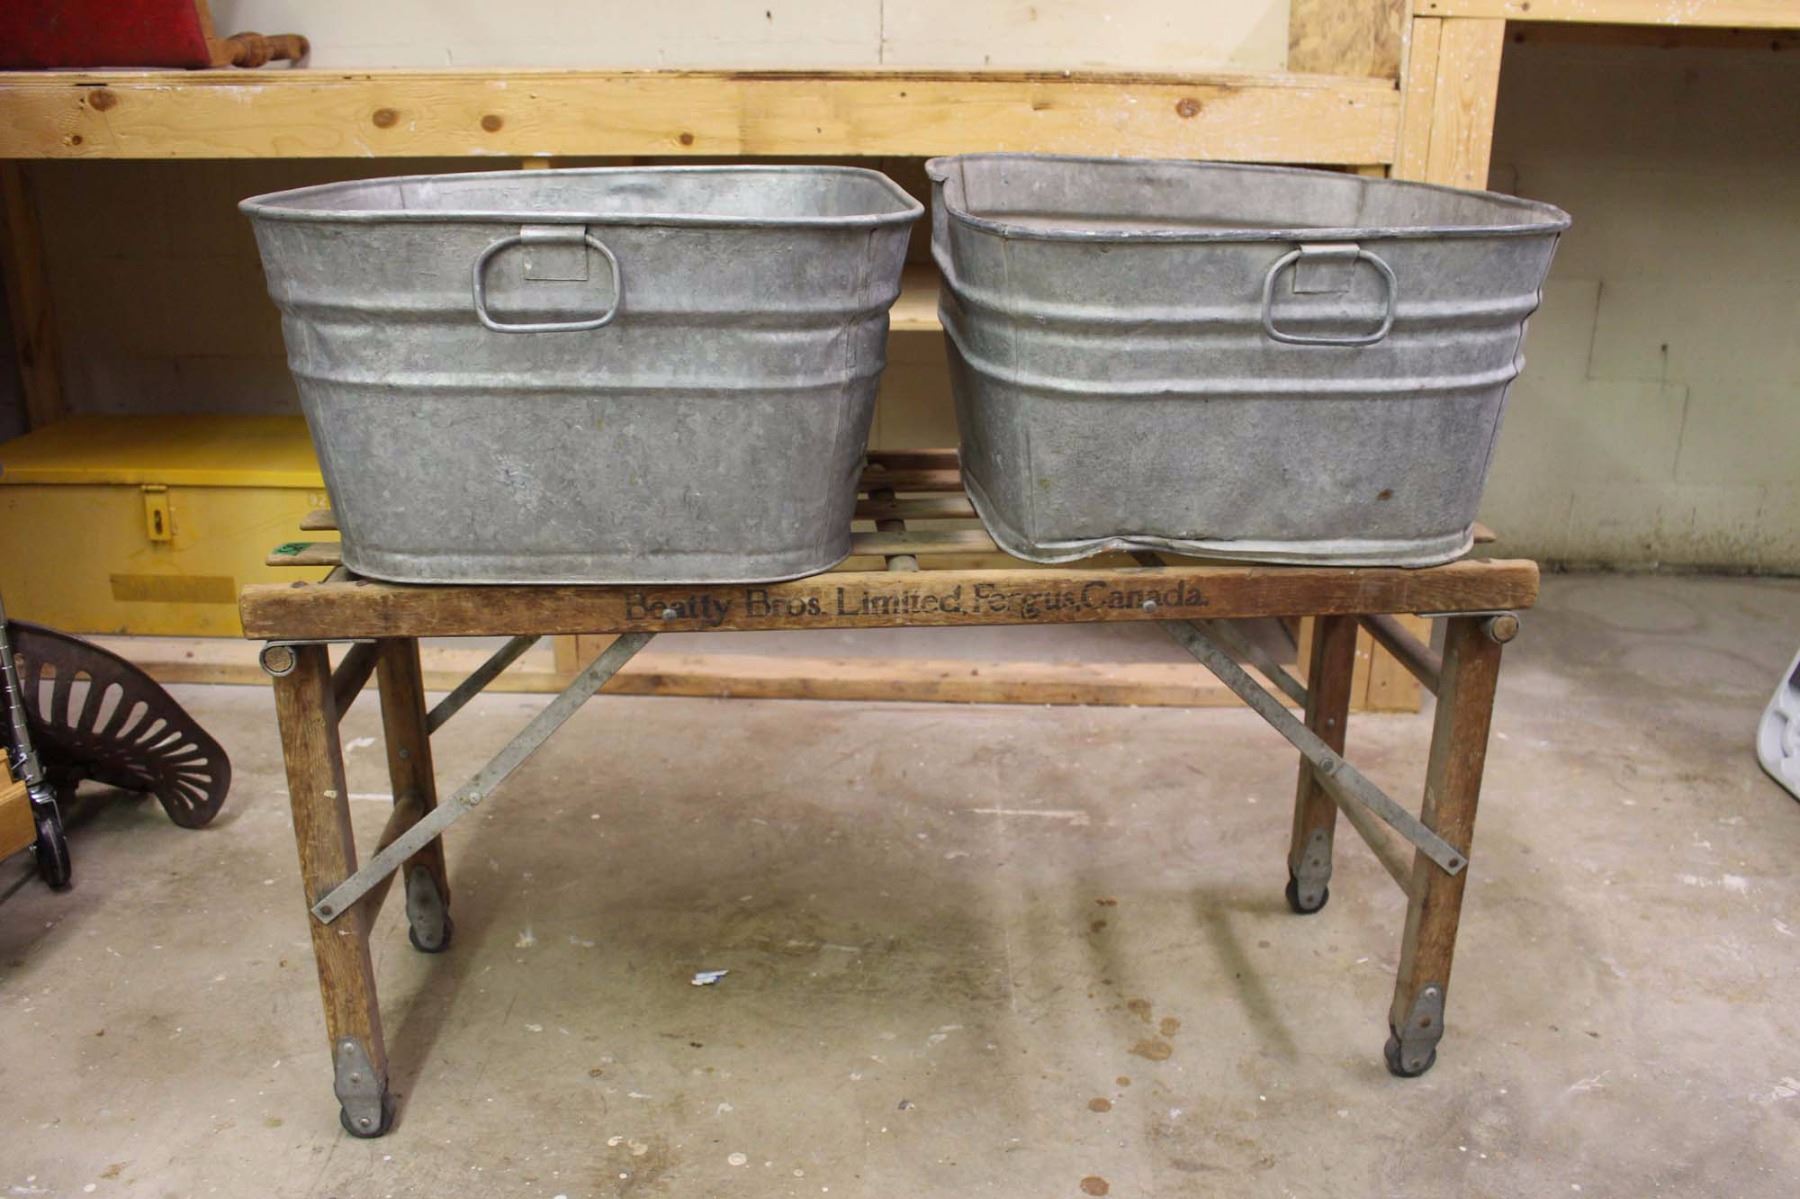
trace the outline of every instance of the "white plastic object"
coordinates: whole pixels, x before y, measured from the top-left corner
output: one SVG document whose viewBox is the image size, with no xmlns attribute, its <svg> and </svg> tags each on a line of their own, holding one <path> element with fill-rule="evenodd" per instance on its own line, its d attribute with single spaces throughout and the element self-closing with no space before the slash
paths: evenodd
<svg viewBox="0 0 1800 1199">
<path fill-rule="evenodd" d="M 1796 653 L 1762 716 L 1757 733 L 1757 755 L 1762 766 L 1774 779 L 1800 800 L 1800 653 Z"/>
</svg>

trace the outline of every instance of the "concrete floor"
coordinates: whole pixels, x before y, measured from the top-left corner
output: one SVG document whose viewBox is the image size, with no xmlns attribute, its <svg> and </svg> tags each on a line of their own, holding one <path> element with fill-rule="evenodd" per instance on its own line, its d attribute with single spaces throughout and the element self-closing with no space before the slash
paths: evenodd
<svg viewBox="0 0 1800 1199">
<path fill-rule="evenodd" d="M 1330 906 L 1315 919 L 1290 916 L 1280 895 L 1294 756 L 1246 712 L 607 699 L 594 702 L 449 839 L 458 942 L 441 958 L 413 953 L 390 903 L 376 949 L 401 1115 L 390 1137 L 365 1143 L 339 1132 L 267 691 L 187 687 L 180 696 L 231 749 L 238 778 L 227 812 L 205 833 L 175 829 L 154 804 L 94 803 L 73 836 L 77 889 L 58 896 L 25 879 L 25 857 L 0 866 L 0 1192 L 20 1196 L 618 1196 L 1203 1195 L 1788 1196 L 1800 1191 L 1800 807 L 1754 765 L 1752 723 L 1800 638 L 1800 582 L 1571 576 L 1546 579 L 1544 602 L 1508 654 L 1446 1039 L 1437 1068 L 1417 1081 L 1391 1079 L 1379 1058 L 1403 906 L 1364 849 L 1343 843 Z M 1378 782 L 1415 797 L 1429 718 L 1385 716 L 1352 722 L 1351 754 Z M 457 783 L 525 721 L 542 697 L 480 699 L 437 745 L 444 781 Z M 363 703 L 344 727 L 358 828 L 373 838 L 387 807 L 374 704 Z M 731 970 L 716 987 L 688 985 L 705 968 Z"/>
</svg>

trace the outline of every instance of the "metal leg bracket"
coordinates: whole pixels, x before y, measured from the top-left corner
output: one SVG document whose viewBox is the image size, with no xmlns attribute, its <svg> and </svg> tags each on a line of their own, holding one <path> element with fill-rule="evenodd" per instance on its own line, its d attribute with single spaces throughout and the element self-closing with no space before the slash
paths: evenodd
<svg viewBox="0 0 1800 1199">
<path fill-rule="evenodd" d="M 334 1091 L 341 1105 L 341 1121 L 346 1130 L 359 1137 L 377 1137 L 386 1131 L 391 1118 L 390 1102 L 385 1082 L 376 1072 L 366 1047 L 355 1038 L 342 1037 L 334 1045 Z"/>
<path fill-rule="evenodd" d="M 1332 836 L 1325 828 L 1314 828 L 1305 841 L 1299 861 L 1291 869 L 1294 892 L 1293 898 L 1295 909 L 1307 913 L 1316 912 L 1326 901 L 1332 869 Z"/>
<path fill-rule="evenodd" d="M 1416 995 L 1402 1024 L 1390 1026 L 1391 1036 L 1386 1048 L 1387 1061 L 1391 1072 L 1402 1077 L 1414 1077 L 1427 1071 L 1435 1060 L 1437 1046 L 1444 1034 L 1444 987 L 1437 983 L 1427 983 Z"/>
</svg>

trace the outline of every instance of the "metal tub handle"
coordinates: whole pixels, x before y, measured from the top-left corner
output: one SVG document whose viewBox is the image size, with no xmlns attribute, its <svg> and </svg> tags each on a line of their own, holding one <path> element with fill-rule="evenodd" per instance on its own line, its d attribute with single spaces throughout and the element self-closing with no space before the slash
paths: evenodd
<svg viewBox="0 0 1800 1199">
<path fill-rule="evenodd" d="M 579 226 L 553 226 L 549 227 L 526 227 L 521 233 L 500 238 L 485 248 L 474 261 L 472 272 L 472 289 L 475 312 L 484 327 L 497 332 L 518 334 L 587 331 L 601 328 L 612 322 L 619 313 L 623 295 L 621 269 L 615 254 L 597 238 Z M 584 245 L 598 252 L 608 264 L 613 288 L 613 301 L 606 311 L 595 317 L 571 321 L 528 323 L 509 323 L 498 320 L 488 311 L 484 269 L 492 258 L 504 250 L 527 243 L 534 244 L 567 244 Z"/>
<path fill-rule="evenodd" d="M 1303 243 L 1299 248 L 1282 256 L 1270 267 L 1263 284 L 1261 312 L 1263 329 L 1268 337 L 1282 343 L 1307 346 L 1359 347 L 1373 345 L 1383 340 L 1390 332 L 1394 323 L 1397 287 L 1396 277 L 1390 266 L 1377 255 L 1352 243 Z M 1385 287 L 1385 310 L 1379 326 L 1370 333 L 1345 335 L 1323 334 L 1315 335 L 1286 332 L 1276 326 L 1273 311 L 1274 292 L 1277 279 L 1283 270 L 1309 260 L 1370 263 L 1382 277 Z"/>
</svg>

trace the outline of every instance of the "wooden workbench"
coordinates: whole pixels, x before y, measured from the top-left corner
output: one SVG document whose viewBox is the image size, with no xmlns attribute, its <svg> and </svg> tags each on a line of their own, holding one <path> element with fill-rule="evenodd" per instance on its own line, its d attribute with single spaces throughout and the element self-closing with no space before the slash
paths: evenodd
<svg viewBox="0 0 1800 1199">
<path fill-rule="evenodd" d="M 449 948 L 451 891 L 440 840 L 444 827 L 477 804 L 657 632 L 776 630 L 1157 622 L 1302 753 L 1288 863 L 1287 897 L 1296 913 L 1316 913 L 1327 903 L 1337 813 L 1341 811 L 1410 899 L 1389 1021 L 1388 1066 L 1399 1076 L 1422 1074 L 1436 1058 L 1501 654 L 1538 592 L 1538 568 L 1530 561 L 1465 560 L 1427 569 L 1283 567 L 1212 563 L 1169 556 L 1112 556 L 1071 566 L 958 567 L 954 555 L 984 548 L 982 532 L 916 530 L 912 524 L 956 515 L 967 497 L 922 489 L 941 484 L 942 467 L 875 453 L 863 481 L 864 509 L 890 527 L 857 536 L 853 568 L 772 584 L 616 586 L 422 586 L 379 583 L 336 570 L 326 581 L 252 585 L 240 598 L 245 636 L 264 641 L 261 657 L 274 682 L 293 818 L 343 1124 L 354 1136 L 381 1136 L 392 1119 L 386 1054 L 369 943 L 374 918 L 396 877 L 402 879 L 411 942 L 428 953 Z M 515 740 L 440 807 L 429 738 L 534 637 L 600 634 L 606 647 Z M 1359 626 L 1374 635 L 1438 697 L 1422 806 L 1416 819 L 1379 793 L 1343 757 Z M 371 675 L 377 677 L 396 807 L 369 862 L 360 862 L 352 831 L 338 723 Z M 510 641 L 473 680 L 427 711 L 419 655 L 420 637 L 510 637 Z M 1264 617 L 1312 619 L 1304 685 L 1242 637 L 1231 622 Z M 1410 636 L 1396 617 L 1417 612 L 1448 618 L 1442 655 Z M 330 564 L 337 545 L 300 543 L 277 550 L 275 560 Z M 327 649 L 333 642 L 351 644 L 334 673 Z M 1302 706 L 1303 720 L 1289 713 L 1270 687 Z M 308 520 L 314 529 L 332 524 L 329 512 Z"/>
</svg>

